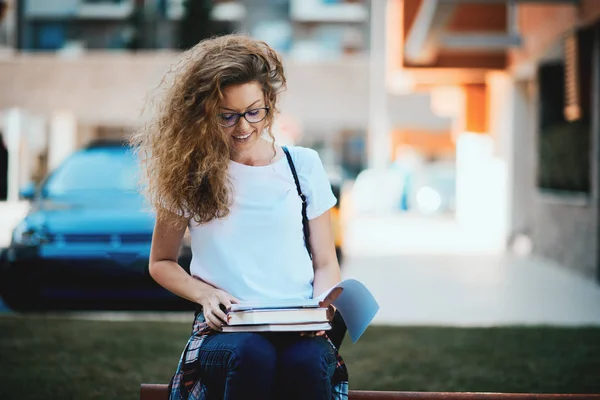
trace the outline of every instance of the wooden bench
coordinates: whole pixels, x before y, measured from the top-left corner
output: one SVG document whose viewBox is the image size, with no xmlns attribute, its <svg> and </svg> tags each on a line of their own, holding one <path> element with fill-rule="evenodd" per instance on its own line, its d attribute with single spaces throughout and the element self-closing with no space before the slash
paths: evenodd
<svg viewBox="0 0 600 400">
<path fill-rule="evenodd" d="M 521 394 L 489 393 L 460 393 L 456 392 L 452 393 L 440 392 L 387 392 L 367 391 L 351 390 L 349 394 L 349 400 L 457 400 L 556 400 L 560 399 L 571 400 L 600 400 L 600 394 Z M 168 399 L 167 384 L 142 384 L 140 400 L 164 400 Z"/>
</svg>

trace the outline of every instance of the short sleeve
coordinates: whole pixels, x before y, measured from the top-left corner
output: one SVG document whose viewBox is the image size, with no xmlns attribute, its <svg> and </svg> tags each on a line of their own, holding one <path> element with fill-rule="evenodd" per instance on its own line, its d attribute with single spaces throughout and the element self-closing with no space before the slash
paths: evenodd
<svg viewBox="0 0 600 400">
<path fill-rule="evenodd" d="M 307 218 L 310 220 L 317 218 L 335 205 L 337 200 L 333 193 L 330 182 L 321 160 L 317 152 L 311 149 L 303 149 L 305 153 L 301 155 L 307 158 L 300 163 L 307 168 L 301 168 L 300 177 L 301 187 L 307 198 Z"/>
</svg>

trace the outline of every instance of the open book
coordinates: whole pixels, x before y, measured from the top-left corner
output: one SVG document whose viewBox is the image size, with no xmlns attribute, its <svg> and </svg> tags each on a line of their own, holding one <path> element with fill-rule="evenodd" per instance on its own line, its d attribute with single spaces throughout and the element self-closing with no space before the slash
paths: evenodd
<svg viewBox="0 0 600 400">
<path fill-rule="evenodd" d="M 312 308 L 327 307 L 330 303 L 337 308 L 345 322 L 352 341 L 356 342 L 364 332 L 376 314 L 379 309 L 379 305 L 366 286 L 360 282 L 354 279 L 345 279 L 327 291 L 317 298 L 301 300 L 261 301 L 257 302 L 251 301 L 232 304 L 230 312 L 249 310 L 270 310 L 292 308 Z"/>
</svg>

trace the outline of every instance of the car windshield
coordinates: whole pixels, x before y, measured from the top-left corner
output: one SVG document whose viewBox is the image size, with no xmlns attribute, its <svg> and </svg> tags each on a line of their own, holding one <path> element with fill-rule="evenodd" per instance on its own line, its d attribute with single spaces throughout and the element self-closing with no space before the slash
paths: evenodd
<svg viewBox="0 0 600 400">
<path fill-rule="evenodd" d="M 49 178 L 44 188 L 44 197 L 59 197 L 78 192 L 91 194 L 100 191 L 109 191 L 132 192 L 137 189 L 139 174 L 139 167 L 133 154 L 123 149 L 97 149 L 76 153 L 69 157 Z"/>
</svg>

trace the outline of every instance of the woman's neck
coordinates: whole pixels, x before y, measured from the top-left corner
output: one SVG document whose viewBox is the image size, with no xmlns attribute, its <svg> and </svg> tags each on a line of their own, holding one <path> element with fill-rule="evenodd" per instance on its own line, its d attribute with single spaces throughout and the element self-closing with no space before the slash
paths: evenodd
<svg viewBox="0 0 600 400">
<path fill-rule="evenodd" d="M 262 166 L 271 164 L 277 157 L 277 150 L 275 147 L 275 153 L 272 143 L 266 140 L 262 139 L 252 148 L 247 150 L 246 152 L 240 152 L 232 154 L 231 158 L 234 162 L 250 166 Z"/>
</svg>

